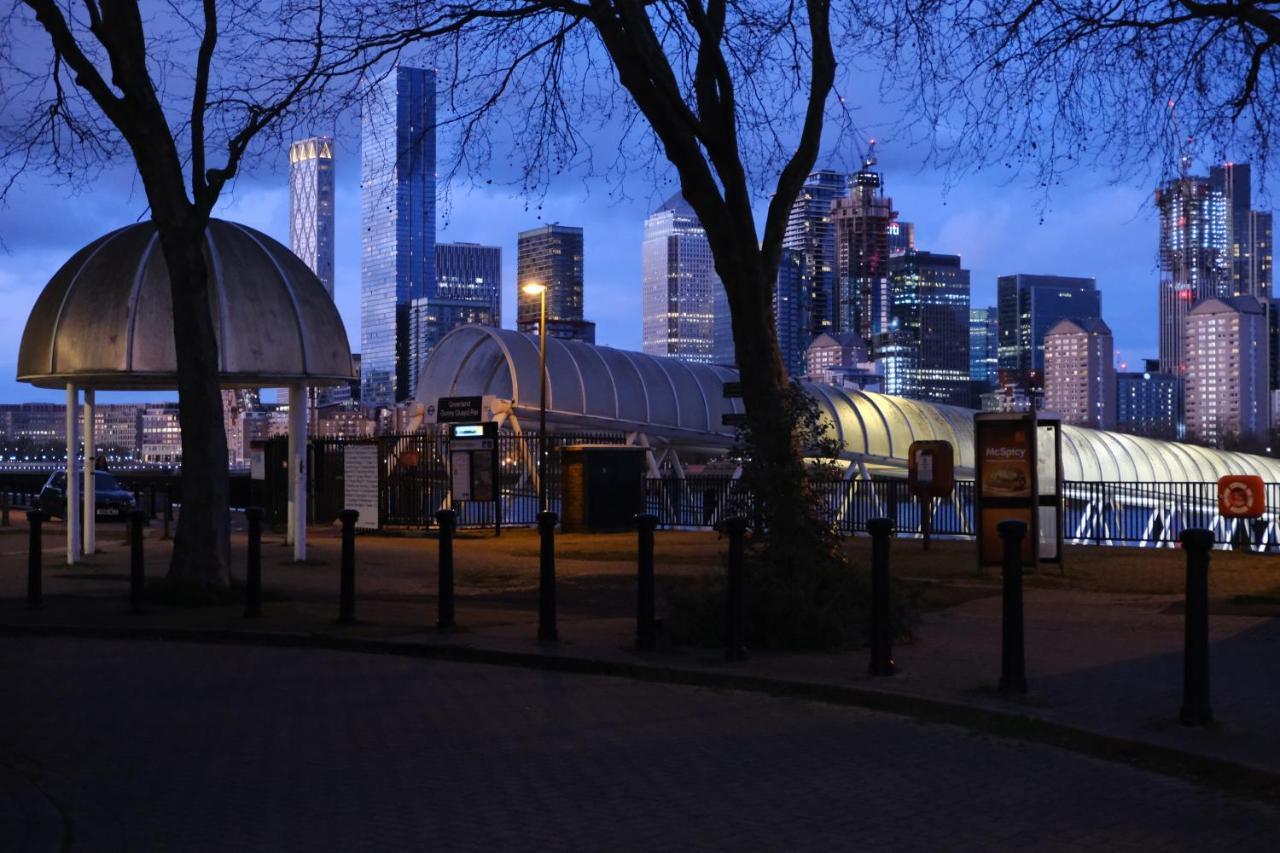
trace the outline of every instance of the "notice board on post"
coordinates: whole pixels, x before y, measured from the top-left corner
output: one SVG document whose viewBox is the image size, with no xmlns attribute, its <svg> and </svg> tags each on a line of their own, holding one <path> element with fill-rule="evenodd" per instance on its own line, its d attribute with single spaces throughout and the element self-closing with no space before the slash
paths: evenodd
<svg viewBox="0 0 1280 853">
<path fill-rule="evenodd" d="M 358 510 L 359 516 L 355 524 L 356 528 L 377 530 L 380 526 L 379 507 L 379 449 L 376 443 L 348 443 L 343 451 L 344 499 L 344 508 Z"/>
<path fill-rule="evenodd" d="M 1037 559 L 1038 515 L 1034 510 L 1036 502 L 1036 434 L 1034 416 L 1027 414 L 979 413 L 975 415 L 975 502 L 979 565 L 1000 565 L 1003 559 L 1003 543 L 997 529 L 999 523 L 1008 520 L 1023 521 L 1027 526 L 1027 535 L 1023 541 L 1023 560 L 1025 565 L 1034 565 Z"/>
<path fill-rule="evenodd" d="M 1003 542 L 998 532 L 998 523 L 1008 520 L 1022 521 L 1028 526 L 1022 549 L 1023 565 L 1036 566 L 1040 562 L 1060 562 L 1062 551 L 1060 422 L 1056 417 L 1029 413 L 978 413 L 974 415 L 975 435 L 975 528 L 977 533 L 979 566 L 1000 565 L 1003 559 Z"/>
</svg>

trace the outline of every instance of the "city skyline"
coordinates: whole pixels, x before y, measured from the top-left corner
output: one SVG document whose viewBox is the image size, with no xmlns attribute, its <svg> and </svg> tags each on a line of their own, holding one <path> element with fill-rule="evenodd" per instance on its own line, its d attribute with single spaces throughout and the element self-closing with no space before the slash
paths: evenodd
<svg viewBox="0 0 1280 853">
<path fill-rule="evenodd" d="M 895 202 L 916 225 L 918 246 L 960 253 L 973 273 L 973 305 L 994 304 L 995 277 L 1017 271 L 1092 276 L 1108 295 L 1107 312 L 1113 321 L 1131 312 L 1153 316 L 1155 307 L 1157 218 L 1150 202 L 1151 187 L 1117 187 L 1079 175 L 1071 201 L 1092 213 L 1083 219 L 1074 207 L 1046 213 L 1043 225 L 1013 225 L 1036 202 L 1030 190 L 992 192 L 990 179 L 979 176 L 955 186 L 944 200 L 939 176 L 922 175 L 914 166 L 889 162 L 882 149 L 881 167 L 892 174 Z M 581 186 L 567 180 L 550 188 L 538 211 L 526 209 L 526 201 L 502 191 L 450 187 L 448 215 L 441 218 L 441 238 L 494 244 L 503 248 L 503 314 L 514 317 L 516 233 L 541 221 L 589 219 L 584 268 L 588 317 L 599 325 L 601 343 L 640 350 L 641 245 L 644 216 L 656 206 L 584 196 Z M 14 204 L 0 212 L 0 228 L 11 254 L 22 258 L 0 272 L 0 288 L 14 299 L 20 316 L 53 272 L 76 248 L 75 239 L 95 237 L 129 203 L 129 182 L 119 175 L 102 181 L 96 194 L 79 202 L 65 224 L 66 242 L 49 240 L 47 229 L 20 244 L 17 238 L 42 221 L 39 211 L 17 223 Z M 355 168 L 337 171 L 337 302 L 353 341 L 358 339 L 359 177 Z M 288 240 L 287 157 L 281 156 L 275 170 L 245 178 L 217 212 Z M 1118 362 L 1133 365 L 1158 354 L 1155 322 L 1147 328 L 1140 324 L 1117 324 Z M 54 399 L 0 376 L 0 401 Z M 1084 259 L 1071 244 L 1084 237 L 1092 241 L 1096 249 Z M 336 139 L 337 158 L 353 163 L 354 153 Z M 0 353 L 0 371 L 10 371 L 16 352 Z M 1254 195 L 1265 200 L 1270 194 L 1264 185 Z M 22 328 L 6 330 L 15 340 Z M 143 213 L 137 199 L 132 200 L 137 215 Z M 1030 229 L 1030 239 L 1018 237 Z"/>
</svg>

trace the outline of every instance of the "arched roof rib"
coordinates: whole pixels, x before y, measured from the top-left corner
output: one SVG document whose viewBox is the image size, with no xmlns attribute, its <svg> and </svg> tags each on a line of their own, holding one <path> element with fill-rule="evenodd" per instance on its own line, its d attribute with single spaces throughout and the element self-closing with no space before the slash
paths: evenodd
<svg viewBox="0 0 1280 853">
<path fill-rule="evenodd" d="M 722 383 L 737 380 L 737 371 L 719 366 L 692 363 L 557 339 L 548 346 L 549 423 L 579 429 L 637 429 L 706 447 L 730 447 L 734 429 L 722 425 L 723 414 L 742 412 L 741 400 L 723 398 Z M 921 439 L 947 440 L 955 447 L 958 467 L 971 471 L 974 464 L 973 410 L 817 384 L 803 383 L 828 418 L 847 458 L 864 458 L 905 467 L 910 442 Z M 1258 473 L 1271 482 L 1280 482 L 1280 460 L 1066 425 L 1062 431 L 1062 467 L 1067 480 L 1133 482 L 1207 482 L 1229 473 Z M 417 399 L 428 404 L 443 396 L 492 395 L 509 401 L 520 416 L 538 411 L 538 339 L 512 330 L 465 325 L 442 338 L 421 372 Z"/>
</svg>

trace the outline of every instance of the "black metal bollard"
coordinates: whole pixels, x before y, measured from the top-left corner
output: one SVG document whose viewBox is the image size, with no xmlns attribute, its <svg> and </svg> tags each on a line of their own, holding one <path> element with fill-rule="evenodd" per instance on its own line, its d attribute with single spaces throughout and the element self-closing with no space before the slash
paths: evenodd
<svg viewBox="0 0 1280 853">
<path fill-rule="evenodd" d="M 747 656 L 745 642 L 745 593 L 744 540 L 748 522 L 743 517 L 732 517 L 724 521 L 723 525 L 729 537 L 729 551 L 726 590 L 726 641 L 725 660 L 730 662 L 745 661 Z"/>
<path fill-rule="evenodd" d="M 128 517 L 131 555 L 130 562 L 130 602 L 132 610 L 136 613 L 141 612 L 143 608 L 143 593 L 145 581 L 143 543 L 143 526 L 146 520 L 146 513 L 140 510 L 130 510 Z"/>
<path fill-rule="evenodd" d="M 165 494 L 165 499 L 163 515 L 163 528 L 162 539 L 166 540 L 170 539 L 171 524 L 173 519 L 173 510 L 172 495 L 170 489 L 166 487 Z"/>
<path fill-rule="evenodd" d="M 1183 725 L 1203 725 L 1212 722 L 1209 679 L 1208 598 L 1208 574 L 1210 555 L 1214 542 L 1213 532 L 1205 529 L 1188 529 L 1181 532 L 1180 540 L 1186 553 L 1185 630 L 1184 649 L 1184 686 L 1180 720 Z"/>
<path fill-rule="evenodd" d="M 1006 520 L 997 524 L 997 530 L 1003 541 L 1003 604 L 1002 633 L 1002 664 L 999 689 L 1026 693 L 1023 604 L 1022 581 L 1022 542 L 1026 535 L 1027 525 L 1024 521 Z"/>
<path fill-rule="evenodd" d="M 339 622 L 343 624 L 351 624 L 355 622 L 355 531 L 354 526 L 359 516 L 358 510 L 346 509 L 338 513 L 342 526 L 340 593 L 340 607 Z"/>
<path fill-rule="evenodd" d="M 248 528 L 247 559 L 245 582 L 245 607 L 244 616 L 248 618 L 260 617 L 262 613 L 261 606 L 261 543 L 262 521 L 264 512 L 261 507 L 248 507 L 245 511 Z"/>
<path fill-rule="evenodd" d="M 636 650 L 641 651 L 653 651 L 656 647 L 655 596 L 654 535 L 658 520 L 656 516 L 651 514 L 637 514 L 635 518 L 638 534 L 637 565 L 637 619 Z"/>
<path fill-rule="evenodd" d="M 435 516 L 439 529 L 438 586 L 438 608 L 437 629 L 451 629 L 455 627 L 454 563 L 453 559 L 454 539 L 457 522 L 457 512 L 451 509 L 437 511 Z"/>
<path fill-rule="evenodd" d="M 11 497 L 10 493 L 6 492 L 0 498 L 0 526 L 6 527 L 10 527 L 10 513 Z"/>
<path fill-rule="evenodd" d="M 27 595 L 27 609 L 32 610 L 39 609 L 42 605 L 42 526 L 47 517 L 42 510 L 28 510 L 27 515 L 29 530 L 28 586 Z"/>
<path fill-rule="evenodd" d="M 894 529 L 894 522 L 888 518 L 875 518 L 867 521 L 867 528 L 872 537 L 872 572 L 869 673 L 874 676 L 891 676 L 896 672 L 892 653 L 892 623 L 889 560 L 890 544 Z"/>
<path fill-rule="evenodd" d="M 156 516 L 156 488 L 153 482 L 149 488 L 149 518 L 153 520 Z"/>
<path fill-rule="evenodd" d="M 545 511 L 537 515 L 540 539 L 539 612 L 538 641 L 554 641 L 558 639 L 556 605 L 555 553 L 554 546 L 555 527 L 559 517 L 555 512 Z"/>
</svg>

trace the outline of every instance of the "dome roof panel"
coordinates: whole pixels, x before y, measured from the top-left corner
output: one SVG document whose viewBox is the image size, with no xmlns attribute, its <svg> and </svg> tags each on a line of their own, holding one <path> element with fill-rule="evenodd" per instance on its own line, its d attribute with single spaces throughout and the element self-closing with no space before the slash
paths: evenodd
<svg viewBox="0 0 1280 853">
<path fill-rule="evenodd" d="M 17 379 L 45 387 L 58 387 L 70 382 L 103 389 L 171 388 L 176 386 L 176 362 L 169 277 L 152 222 L 128 226 L 104 236 L 75 254 L 50 280 L 28 318 L 19 353 Z M 350 350 L 342 320 L 319 279 L 285 247 L 260 232 L 231 223 L 211 219 L 206 234 L 211 316 L 219 348 L 220 380 L 225 387 L 299 383 L 314 385 L 337 384 L 353 380 Z"/>
</svg>

